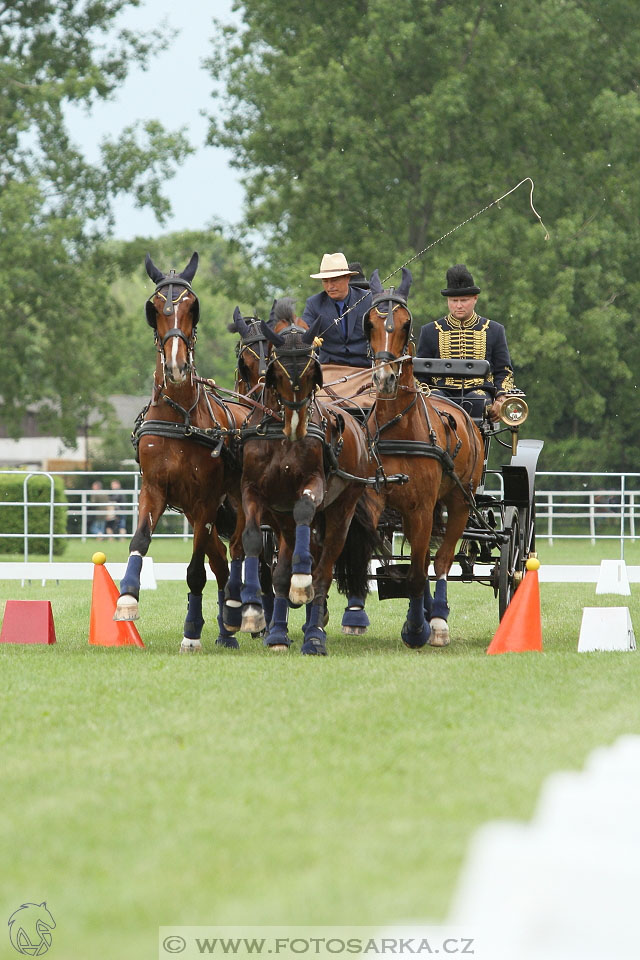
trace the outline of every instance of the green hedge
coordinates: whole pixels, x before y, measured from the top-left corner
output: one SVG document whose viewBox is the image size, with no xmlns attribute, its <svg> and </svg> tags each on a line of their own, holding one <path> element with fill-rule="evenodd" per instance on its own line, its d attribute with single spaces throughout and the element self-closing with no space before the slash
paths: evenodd
<svg viewBox="0 0 640 960">
<path fill-rule="evenodd" d="M 22 505 L 5 505 L 9 503 L 22 503 L 24 496 L 24 477 L 13 475 L 0 475 L 0 554 L 22 554 L 24 550 L 24 538 L 6 537 L 6 534 L 24 533 L 24 509 Z M 32 476 L 28 483 L 28 527 L 29 535 L 28 546 L 29 554 L 49 554 L 49 534 L 51 486 L 49 479 L 43 476 Z M 54 498 L 56 503 L 65 503 L 54 508 L 54 534 L 65 534 L 67 519 L 66 491 L 61 477 L 54 477 Z M 54 554 L 61 555 L 66 548 L 66 541 L 62 539 L 54 539 Z M 37 506 L 38 502 L 46 505 Z"/>
</svg>

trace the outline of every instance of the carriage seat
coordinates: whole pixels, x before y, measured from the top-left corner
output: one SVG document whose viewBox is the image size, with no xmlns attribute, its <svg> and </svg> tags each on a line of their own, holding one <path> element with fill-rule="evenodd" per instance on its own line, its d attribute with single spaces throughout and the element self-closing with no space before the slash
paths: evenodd
<svg viewBox="0 0 640 960">
<path fill-rule="evenodd" d="M 423 381 L 434 380 L 442 380 L 446 378 L 453 378 L 462 380 L 471 379 L 486 381 L 488 376 L 491 372 L 491 366 L 487 360 L 434 358 L 416 357 L 413 361 L 414 375 Z M 460 398 L 446 395 L 450 402 L 461 407 L 464 400 L 464 386 Z M 483 416 L 472 416 L 473 421 L 484 430 L 487 422 Z M 443 389 L 446 394 L 447 387 L 429 383 L 432 389 Z"/>
</svg>

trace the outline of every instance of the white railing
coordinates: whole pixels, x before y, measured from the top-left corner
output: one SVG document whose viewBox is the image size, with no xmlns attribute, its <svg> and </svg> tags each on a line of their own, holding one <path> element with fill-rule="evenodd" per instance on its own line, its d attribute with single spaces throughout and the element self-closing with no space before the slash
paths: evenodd
<svg viewBox="0 0 640 960">
<path fill-rule="evenodd" d="M 536 476 L 536 530 L 538 540 L 545 539 L 551 544 L 557 539 L 589 539 L 593 545 L 599 539 L 617 539 L 623 551 L 625 541 L 635 542 L 640 533 L 640 473 L 616 473 L 539 471 Z M 137 526 L 140 477 L 137 471 L 111 471 L 101 475 L 93 471 L 63 471 L 59 472 L 0 470 L 0 475 L 14 475 L 24 479 L 22 500 L 0 502 L 0 531 L 2 531 L 2 508 L 19 506 L 23 512 L 23 531 L 13 533 L 0 533 L 0 537 L 20 540 L 26 562 L 28 558 L 28 509 L 39 508 L 48 512 L 48 533 L 37 533 L 38 538 L 48 539 L 49 560 L 53 558 L 53 543 L 56 538 L 81 539 L 103 539 L 105 534 L 91 532 L 91 522 L 96 517 L 106 515 L 106 504 L 93 504 L 91 484 L 95 479 L 101 479 L 104 493 L 111 494 L 108 483 L 112 479 L 119 479 L 123 487 L 117 491 L 119 516 L 125 517 L 126 534 L 114 533 L 114 539 L 129 539 Z M 44 476 L 50 484 L 49 500 L 29 501 L 29 488 L 32 478 Z M 54 478 L 59 476 L 78 483 L 78 478 L 87 477 L 86 485 L 66 488 L 64 501 L 55 500 Z M 178 532 L 163 532 L 161 526 L 153 537 L 189 539 L 191 527 L 185 517 L 180 517 Z M 502 479 L 500 473 L 489 471 L 486 480 L 486 492 L 502 498 Z M 67 532 L 54 533 L 54 509 L 61 506 L 67 507 Z M 570 481 L 573 489 L 561 490 L 540 489 L 560 480 L 564 484 Z M 17 542 L 15 552 L 21 550 Z"/>
<path fill-rule="evenodd" d="M 16 552 L 23 551 L 27 563 L 29 550 L 29 537 L 48 540 L 49 562 L 53 560 L 53 544 L 55 539 L 79 539 L 83 542 L 89 539 L 102 540 L 107 536 L 105 532 L 92 532 L 91 527 L 94 520 L 103 523 L 107 516 L 107 503 L 93 503 L 92 497 L 95 493 L 90 484 L 98 478 L 104 486 L 100 493 L 117 497 L 117 515 L 124 519 L 125 534 L 114 532 L 113 539 L 129 540 L 138 523 L 138 502 L 140 490 L 140 476 L 138 472 L 126 471 L 111 471 L 102 475 L 93 471 L 60 471 L 56 472 L 34 471 L 0 470 L 0 476 L 13 475 L 23 479 L 21 500 L 0 500 L 0 538 L 16 540 Z M 23 512 L 23 528 L 21 532 L 7 533 L 2 531 L 2 507 L 21 507 Z M 28 533 L 28 511 L 38 508 L 48 512 L 48 533 Z M 35 501 L 29 498 L 30 483 L 34 477 L 44 477 L 50 484 L 49 499 Z M 86 486 L 65 487 L 65 500 L 56 500 L 54 483 L 57 476 L 78 482 L 78 478 L 87 477 Z M 161 527 L 153 537 L 189 539 L 191 533 L 190 526 L 185 516 L 181 516 L 178 521 L 181 528 L 178 532 L 163 532 Z M 67 507 L 67 531 L 59 533 L 54 532 L 55 507 Z M 117 492 L 110 489 L 108 482 L 117 478 L 123 486 Z"/>
</svg>

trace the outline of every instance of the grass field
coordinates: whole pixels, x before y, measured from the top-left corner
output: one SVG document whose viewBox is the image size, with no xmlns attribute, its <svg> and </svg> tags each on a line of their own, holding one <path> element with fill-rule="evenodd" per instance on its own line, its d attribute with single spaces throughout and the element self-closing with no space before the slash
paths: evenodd
<svg viewBox="0 0 640 960">
<path fill-rule="evenodd" d="M 90 648 L 87 644 L 91 583 L 27 585 L 0 582 L 1 599 L 51 599 L 58 641 L 51 649 L 5 645 L 1 651 L 2 816 L 0 823 L 2 905 L 6 919 L 22 903 L 47 901 L 56 922 L 52 960 L 153 958 L 159 924 L 380 924 L 414 918 L 443 919 L 471 833 L 488 818 L 530 818 L 542 779 L 555 769 L 580 767 L 591 748 L 640 729 L 637 705 L 640 663 L 636 654 L 578 654 L 575 649 L 584 605 L 628 605 L 638 630 L 640 606 L 635 586 L 630 597 L 596 597 L 594 585 L 541 585 L 544 653 L 486 657 L 485 649 L 497 625 L 497 604 L 490 590 L 478 585 L 452 585 L 451 647 L 412 654 L 398 642 L 405 602 L 368 603 L 373 628 L 365 638 L 343 638 L 338 629 L 344 598 L 332 597 L 328 659 L 300 658 L 298 643 L 285 657 L 268 653 L 258 640 L 242 637 L 240 652 L 214 647 L 214 585 L 207 587 L 205 655 L 178 656 L 186 597 L 184 584 L 160 583 L 157 591 L 142 593 L 140 630 L 146 650 Z M 617 542 L 610 551 L 579 544 L 580 562 L 597 563 L 601 556 L 619 557 Z M 561 563 L 555 550 L 539 544 L 542 562 Z M 6 938 L 0 938 L 0 957 L 17 956 Z M 292 612 L 293 633 L 298 635 L 303 612 Z M 105 543 L 110 560 L 124 559 L 114 545 Z"/>
</svg>

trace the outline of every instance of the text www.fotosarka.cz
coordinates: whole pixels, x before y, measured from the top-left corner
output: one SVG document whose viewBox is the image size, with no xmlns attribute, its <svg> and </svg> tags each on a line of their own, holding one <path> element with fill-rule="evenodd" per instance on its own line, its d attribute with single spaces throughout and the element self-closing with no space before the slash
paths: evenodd
<svg viewBox="0 0 640 960">
<path fill-rule="evenodd" d="M 159 959 L 164 960 L 172 956 L 179 956 L 185 960 L 204 956 L 233 957 L 237 959 L 273 956 L 286 960 L 298 957 L 328 958 L 337 956 L 368 957 L 472 957 L 476 960 L 489 960 L 490 954 L 482 950 L 481 941 L 467 931 L 441 926 L 414 925 L 382 928 L 356 927 L 275 927 L 163 926 L 159 928 Z"/>
</svg>

